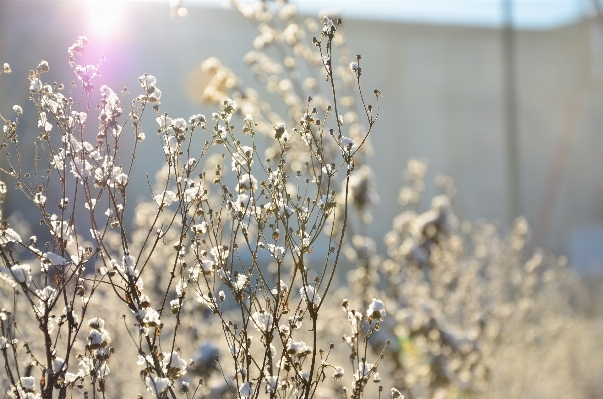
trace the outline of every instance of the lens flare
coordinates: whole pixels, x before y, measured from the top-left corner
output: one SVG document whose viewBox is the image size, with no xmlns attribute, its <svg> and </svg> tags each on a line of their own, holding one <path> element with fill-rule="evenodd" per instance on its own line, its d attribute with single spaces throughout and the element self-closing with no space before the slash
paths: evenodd
<svg viewBox="0 0 603 399">
<path fill-rule="evenodd" d="M 107 37 L 114 33 L 118 27 L 123 13 L 124 3 L 120 1 L 100 0 L 88 0 L 86 6 L 87 6 L 89 26 L 91 33 L 101 36 Z"/>
</svg>

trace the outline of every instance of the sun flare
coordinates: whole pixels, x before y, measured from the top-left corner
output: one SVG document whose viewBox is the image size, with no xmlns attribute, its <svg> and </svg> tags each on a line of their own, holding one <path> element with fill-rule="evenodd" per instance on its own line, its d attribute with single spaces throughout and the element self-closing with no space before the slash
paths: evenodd
<svg viewBox="0 0 603 399">
<path fill-rule="evenodd" d="M 120 23 L 124 7 L 124 3 L 120 1 L 100 0 L 88 0 L 86 3 L 89 25 L 91 32 L 97 35 L 107 37 L 114 33 L 117 29 Z"/>
</svg>

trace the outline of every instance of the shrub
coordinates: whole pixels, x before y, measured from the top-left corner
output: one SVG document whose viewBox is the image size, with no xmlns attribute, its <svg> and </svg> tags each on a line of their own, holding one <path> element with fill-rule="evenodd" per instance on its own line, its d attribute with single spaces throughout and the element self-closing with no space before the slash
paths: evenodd
<svg viewBox="0 0 603 399">
<path fill-rule="evenodd" d="M 127 107 L 128 89 L 116 92 L 101 82 L 102 63 L 85 64 L 87 41 L 82 35 L 69 48 L 69 64 L 79 81 L 69 86 L 45 83 L 44 74 L 51 69 L 45 60 L 29 75 L 29 96 L 36 108 L 39 133 L 34 143 L 37 156 L 32 160 L 21 158 L 19 146 L 32 144 L 22 138 L 19 121 L 26 116 L 18 105 L 13 118 L 1 116 L 5 128 L 2 146 L 9 158 L 3 174 L 39 212 L 40 226 L 30 238 L 20 236 L 20 222 L 2 221 L 2 305 L 0 346 L 10 395 L 18 398 L 131 395 L 144 387 L 156 397 L 196 396 L 273 397 L 315 397 L 331 379 L 349 378 L 353 382 L 352 397 L 360 398 L 370 376 L 376 373 L 379 359 L 369 362 L 366 339 L 376 330 L 385 313 L 382 302 L 374 301 L 364 321 L 359 312 L 347 314 L 353 326 L 351 373 L 332 361 L 334 345 L 318 336 L 345 238 L 356 161 L 378 117 L 378 110 L 366 103 L 360 86 L 360 55 L 341 72 L 334 55 L 339 21 L 324 17 L 322 29 L 310 48 L 283 30 L 284 39 L 314 68 L 318 60 L 329 96 L 301 99 L 291 80 L 284 79 L 278 84 L 288 107 L 289 119 L 279 119 L 254 96 L 233 92 L 233 100 L 216 85 L 210 99 L 220 104 L 212 116 L 192 115 L 188 120 L 161 112 L 161 89 L 154 75 L 140 75 L 138 93 Z M 144 127 L 147 118 L 155 118 L 164 164 L 153 182 L 147 177 L 151 197 L 136 204 L 132 229 L 126 215 L 133 203 L 130 189 L 137 159 L 146 148 Z M 355 84 L 362 105 L 366 128 L 353 120 L 353 137 L 345 133 L 337 84 L 340 74 Z M 295 10 L 288 5 L 279 10 L 284 20 L 295 24 Z M 264 32 L 259 47 L 280 40 Z M 269 61 L 255 53 L 247 57 L 265 66 Z M 257 137 L 269 137 L 270 143 L 263 153 Z M 212 59 L 213 67 L 229 73 Z M 258 12 L 269 13 L 259 4 Z"/>
<path fill-rule="evenodd" d="M 0 346 L 5 372 L 0 379 L 10 398 L 154 396 L 159 397 L 322 398 L 347 397 L 438 398 L 490 396 L 499 352 L 519 341 L 540 342 L 561 333 L 573 315 L 565 291 L 572 282 L 564 260 L 538 250 L 527 261 L 523 258 L 530 230 L 525 219 L 518 219 L 509 235 L 503 238 L 493 223 L 460 223 L 451 208 L 455 190 L 451 178 L 438 178 L 443 193 L 424 205 L 426 163 L 412 159 L 405 174 L 410 184 L 401 189 L 400 201 L 407 209 L 393 220 L 393 230 L 385 236 L 387 254 L 379 254 L 374 239 L 360 234 L 370 222 L 372 206 L 378 201 L 369 165 L 370 135 L 379 116 L 379 90 L 370 101 L 361 88 L 361 56 L 349 59 L 340 21 L 334 15 L 301 24 L 294 5 L 263 2 L 252 5 L 234 2 L 233 6 L 246 17 L 258 22 L 259 33 L 245 59 L 261 82 L 282 101 L 282 113 L 274 110 L 265 96 L 240 84 L 233 72 L 213 58 L 202 63 L 211 80 L 199 96 L 216 111 L 210 115 L 176 116 L 161 111 L 162 85 L 150 74 L 142 74 L 133 95 L 127 89 L 117 92 L 102 84 L 102 58 L 96 65 L 84 62 L 88 40 L 80 36 L 69 48 L 69 64 L 78 79 L 72 86 L 46 83 L 49 64 L 42 60 L 29 77 L 29 94 L 37 112 L 31 117 L 15 104 L 14 113 L 0 115 L 5 127 L 1 150 L 7 155 L 0 195 L 28 201 L 38 211 L 39 226 L 30 227 L 28 221 L 11 214 L 0 226 L 1 285 Z M 19 122 L 27 117 L 38 122 L 34 159 L 22 158 L 20 148 L 31 145 Z M 156 156 L 161 166 L 154 177 L 139 174 L 136 167 L 141 157 Z M 352 265 L 347 285 L 337 287 L 336 274 L 345 261 Z M 148 196 L 133 201 L 137 181 L 146 181 Z M 146 138 L 154 130 L 162 144 L 155 150 Z M 284 56 L 275 60 L 267 54 L 276 46 Z"/>
</svg>

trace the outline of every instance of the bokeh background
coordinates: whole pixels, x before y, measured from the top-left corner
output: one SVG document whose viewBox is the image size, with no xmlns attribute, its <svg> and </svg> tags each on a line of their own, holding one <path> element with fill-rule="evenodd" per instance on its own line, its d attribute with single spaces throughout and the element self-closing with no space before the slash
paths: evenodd
<svg viewBox="0 0 603 399">
<path fill-rule="evenodd" d="M 499 221 L 502 230 L 507 230 L 515 216 L 524 215 L 532 226 L 532 244 L 568 258 L 584 276 L 603 271 L 603 72 L 603 19 L 598 1 L 563 0 L 381 1 L 300 1 L 298 5 L 304 17 L 317 18 L 325 7 L 342 15 L 350 53 L 363 55 L 363 78 L 367 91 L 377 87 L 383 94 L 380 119 L 372 136 L 374 155 L 370 161 L 380 199 L 368 232 L 383 249 L 382 238 L 391 227 L 391 219 L 400 212 L 399 191 L 404 182 L 402 172 L 411 157 L 425 158 L 429 164 L 426 194 L 435 194 L 434 178 L 439 172 L 453 177 L 458 191 L 453 206 L 460 219 L 474 221 L 480 218 Z M 222 8 L 218 1 L 78 1 L 1 0 L 0 5 L 0 62 L 9 62 L 14 72 L 0 78 L 0 110 L 7 115 L 15 103 L 23 106 L 26 112 L 35 112 L 27 100 L 27 73 L 45 58 L 52 68 L 46 80 L 69 83 L 74 78 L 67 65 L 67 49 L 78 35 L 86 35 L 91 43 L 87 51 L 88 63 L 96 63 L 102 53 L 107 59 L 101 67 L 102 82 L 117 91 L 125 86 L 138 93 L 138 76 L 145 72 L 155 75 L 163 92 L 162 110 L 184 118 L 197 113 L 209 114 L 213 109 L 200 103 L 198 93 L 204 79 L 198 65 L 207 58 L 216 57 L 235 72 L 243 85 L 262 88 L 242 59 L 252 48 L 257 28 L 236 12 Z M 151 174 L 160 164 L 148 156 L 140 167 Z M 24 123 L 21 129 L 34 137 L 37 126 Z M 147 181 L 137 183 L 141 195 L 148 195 Z M 15 207 L 9 196 L 6 212 Z M 33 156 L 33 145 L 26 156 Z"/>
<path fill-rule="evenodd" d="M 548 310 L 561 320 L 553 333 L 526 319 L 524 325 L 511 325 L 512 333 L 498 354 L 489 397 L 549 398 L 558 394 L 578 398 L 603 398 L 602 378 L 603 305 L 600 275 L 603 270 L 603 59 L 603 18 L 598 0 L 389 0 L 374 1 L 298 0 L 302 18 L 316 21 L 325 14 L 342 16 L 349 53 L 362 55 L 363 82 L 366 93 L 378 88 L 382 93 L 380 117 L 371 136 L 373 155 L 369 160 L 379 198 L 366 234 L 376 241 L 379 253 L 385 253 L 384 236 L 391 228 L 393 218 L 401 212 L 400 188 L 406 183 L 402 173 L 411 158 L 422 158 L 429 164 L 424 197 L 428 199 L 439 192 L 433 181 L 440 172 L 455 179 L 454 213 L 462 220 L 496 220 L 503 233 L 509 231 L 515 217 L 524 214 L 531 226 L 531 243 L 524 253 L 529 257 L 537 245 L 556 255 L 565 255 L 583 278 L 574 291 L 591 291 L 587 300 L 574 293 L 558 296 L 576 313 L 567 318 L 551 304 L 535 306 L 535 311 Z M 144 73 L 155 75 L 162 93 L 162 112 L 186 118 L 197 113 L 210 114 L 217 108 L 199 101 L 206 79 L 200 63 L 214 56 L 237 75 L 240 85 L 255 88 L 276 110 L 284 108 L 276 95 L 268 93 L 243 61 L 258 33 L 254 22 L 212 0 L 157 1 L 58 1 L 0 0 L 0 63 L 9 62 L 14 73 L 0 76 L 0 113 L 12 116 L 12 106 L 17 103 L 26 111 L 19 124 L 21 155 L 27 161 L 35 157 L 34 139 L 38 133 L 36 110 L 28 100 L 28 72 L 47 59 L 51 68 L 43 80 L 68 84 L 76 78 L 68 65 L 67 49 L 80 34 L 91 40 L 86 50 L 87 63 L 96 64 L 102 54 L 106 57 L 95 85 L 106 84 L 117 92 L 128 86 L 131 98 L 140 93 L 138 77 Z M 148 180 L 164 162 L 153 116 L 142 126 L 148 138 L 143 145 L 156 151 L 140 151 L 133 175 L 141 178 L 129 184 L 135 196 L 150 196 Z M 10 186 L 4 209 L 5 216 L 19 212 L 34 225 L 40 213 Z M 430 208 L 427 201 L 419 211 Z"/>
</svg>

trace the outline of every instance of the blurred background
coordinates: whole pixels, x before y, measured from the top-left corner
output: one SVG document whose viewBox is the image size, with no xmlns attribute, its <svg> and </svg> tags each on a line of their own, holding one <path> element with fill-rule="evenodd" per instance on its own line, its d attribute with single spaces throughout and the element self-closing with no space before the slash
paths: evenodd
<svg viewBox="0 0 603 399">
<path fill-rule="evenodd" d="M 458 191 L 453 206 L 461 220 L 498 220 L 502 229 L 506 231 L 515 217 L 524 214 L 532 227 L 532 243 L 558 255 L 568 255 L 570 262 L 586 275 L 603 271 L 603 33 L 602 5 L 595 0 L 480 0 L 316 1 L 300 0 L 297 4 L 303 17 L 318 18 L 324 8 L 337 9 L 343 20 L 350 54 L 362 54 L 364 88 L 370 93 L 375 87 L 383 93 L 380 118 L 372 135 L 374 154 L 370 161 L 380 199 L 368 232 L 383 249 L 382 238 L 401 209 L 397 196 L 404 181 L 402 172 L 410 158 L 424 158 L 429 164 L 426 193 L 436 194 L 433 178 L 440 172 L 453 177 Z M 28 73 L 43 59 L 48 61 L 51 69 L 45 80 L 68 83 L 75 79 L 67 64 L 69 47 L 79 34 L 88 36 L 87 62 L 96 64 L 101 54 L 106 56 L 99 79 L 117 92 L 126 85 L 135 96 L 139 91 L 138 77 L 145 72 L 156 76 L 162 95 L 162 111 L 185 118 L 198 113 L 210 114 L 215 108 L 202 105 L 196 95 L 201 61 L 216 56 L 241 79 L 241 85 L 262 88 L 243 61 L 257 34 L 256 26 L 236 12 L 222 8 L 220 2 L 210 0 L 168 1 L 52 1 L 0 0 L 0 62 L 8 62 L 14 73 L 0 78 L 0 112 L 9 116 L 15 103 L 23 107 L 26 114 L 36 112 L 28 102 Z M 37 135 L 36 120 L 21 124 L 22 146 L 28 134 Z M 148 156 L 140 167 L 152 175 L 160 163 Z M 148 195 L 147 181 L 137 183 L 141 195 Z M 153 120 L 147 129 L 147 137 L 153 139 Z M 9 198 L 5 212 L 10 213 L 13 199 Z M 28 151 L 25 156 L 34 156 L 33 144 Z"/>
</svg>

